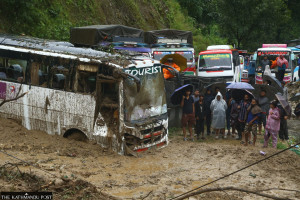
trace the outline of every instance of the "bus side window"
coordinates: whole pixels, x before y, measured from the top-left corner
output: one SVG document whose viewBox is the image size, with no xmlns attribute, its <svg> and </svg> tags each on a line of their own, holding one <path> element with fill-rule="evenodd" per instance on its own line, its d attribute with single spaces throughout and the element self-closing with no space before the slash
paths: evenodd
<svg viewBox="0 0 300 200">
<path fill-rule="evenodd" d="M 21 83 L 21 82 L 25 81 L 25 72 L 27 64 L 27 61 L 21 60 L 16 60 L 4 58 L 0 58 L 0 79 L 2 79 L 10 81 L 17 82 Z"/>
<path fill-rule="evenodd" d="M 78 66 L 76 73 L 75 82 L 74 87 L 75 91 L 83 93 L 91 93 L 95 92 L 96 88 L 96 79 L 98 68 L 98 66 L 94 65 L 82 65 L 82 64 Z"/>
<path fill-rule="evenodd" d="M 66 82 L 66 78 L 69 72 L 69 69 L 64 66 L 53 66 L 51 70 L 52 70 L 52 74 L 50 82 L 51 88 L 61 90 L 65 90 Z"/>
</svg>

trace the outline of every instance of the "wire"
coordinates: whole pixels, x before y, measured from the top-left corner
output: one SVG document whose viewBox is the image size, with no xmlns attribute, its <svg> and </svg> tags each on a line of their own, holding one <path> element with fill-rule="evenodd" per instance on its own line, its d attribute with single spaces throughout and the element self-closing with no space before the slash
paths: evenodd
<svg viewBox="0 0 300 200">
<path fill-rule="evenodd" d="M 7 155 L 11 157 L 27 164 L 33 167 L 43 171 L 57 178 L 60 178 L 54 174 L 51 173 L 39 167 L 35 166 L 32 164 L 28 162 L 14 156 L 4 151 L 0 150 L 0 152 Z"/>
<path fill-rule="evenodd" d="M 238 170 L 224 176 L 214 180 L 210 182 L 200 186 L 192 190 L 186 192 L 182 194 L 172 198 L 170 199 L 172 200 L 185 195 L 189 193 L 197 190 L 211 184 L 216 182 L 220 180 L 230 176 L 243 170 L 257 164 L 270 158 L 284 152 L 285 151 L 286 151 L 298 145 L 300 145 L 300 141 L 299 143 L 292 146 L 290 146 L 290 147 L 278 152 L 263 159 L 255 162 L 249 165 Z"/>
</svg>

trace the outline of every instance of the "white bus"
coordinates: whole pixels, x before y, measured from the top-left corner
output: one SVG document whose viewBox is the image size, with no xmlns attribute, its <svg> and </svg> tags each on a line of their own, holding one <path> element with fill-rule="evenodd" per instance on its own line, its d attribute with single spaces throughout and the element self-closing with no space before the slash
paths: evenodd
<svg viewBox="0 0 300 200">
<path fill-rule="evenodd" d="M 68 43 L 64 44 L 31 38 L 0 36 L 1 43 L 0 48 L 0 101 L 15 98 L 19 91 L 27 94 L 18 100 L 5 103 L 0 109 L 0 116 L 19 120 L 28 129 L 40 130 L 52 134 L 68 137 L 74 134 L 79 134 L 98 143 L 105 148 L 109 148 L 120 154 L 132 154 L 143 151 L 153 147 L 165 147 L 168 143 L 168 120 L 164 80 L 160 64 L 149 58 L 137 58 L 129 60 L 91 49 L 77 48 Z"/>
<path fill-rule="evenodd" d="M 276 62 L 276 58 L 280 56 L 281 55 L 283 55 L 285 59 L 287 59 L 288 63 L 288 67 L 285 71 L 283 81 L 287 83 L 291 82 L 292 78 L 292 72 L 293 66 L 294 54 L 289 47 L 288 49 L 286 44 L 263 44 L 262 48 L 259 48 L 254 56 L 254 58 L 256 62 L 256 71 L 255 76 L 256 84 L 262 84 L 263 82 L 262 73 L 263 75 L 263 65 L 262 63 L 265 57 L 268 60 L 271 71 L 273 76 L 275 76 L 277 66 Z"/>
</svg>

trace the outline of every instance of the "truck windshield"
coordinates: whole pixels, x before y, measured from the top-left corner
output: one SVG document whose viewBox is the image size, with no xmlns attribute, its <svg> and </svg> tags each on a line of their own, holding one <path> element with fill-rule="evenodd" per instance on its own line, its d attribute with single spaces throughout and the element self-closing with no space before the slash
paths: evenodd
<svg viewBox="0 0 300 200">
<path fill-rule="evenodd" d="M 272 72 L 277 66 L 277 64 L 276 59 L 281 55 L 283 55 L 285 59 L 289 62 L 288 70 L 292 69 L 291 68 L 290 59 L 290 52 L 286 51 L 259 51 L 257 52 L 256 67 L 256 71 L 259 72 L 263 70 L 264 70 L 266 65 L 270 65 L 269 66 Z"/>
<path fill-rule="evenodd" d="M 153 58 L 156 60 L 161 60 L 165 55 L 172 54 L 179 54 L 187 59 L 187 62 L 193 62 L 193 52 L 191 51 L 174 51 L 176 52 L 170 51 L 154 51 L 153 54 Z"/>
<path fill-rule="evenodd" d="M 158 65 L 140 68 L 129 68 L 124 70 L 125 72 L 138 77 L 141 82 L 140 92 L 137 92 L 137 87 L 134 81 L 129 78 L 124 81 L 124 108 L 125 122 L 136 123 L 147 118 L 161 115 L 167 113 L 167 109 L 165 91 L 164 80 L 161 67 L 158 63 Z"/>
<path fill-rule="evenodd" d="M 232 66 L 231 55 L 229 54 L 203 54 L 205 55 L 200 55 L 199 64 L 199 71 L 206 71 L 223 70 L 231 70 Z"/>
</svg>

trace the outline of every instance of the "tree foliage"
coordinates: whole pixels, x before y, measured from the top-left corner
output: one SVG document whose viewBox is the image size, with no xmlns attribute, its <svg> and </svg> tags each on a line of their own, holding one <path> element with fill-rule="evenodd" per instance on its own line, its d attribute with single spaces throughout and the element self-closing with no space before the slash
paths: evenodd
<svg viewBox="0 0 300 200">
<path fill-rule="evenodd" d="M 238 47 L 250 50 L 254 50 L 261 46 L 262 43 L 283 43 L 292 39 L 298 38 L 300 34 L 300 17 L 298 13 L 300 9 L 300 1 L 296 0 L 216 0 L 178 0 L 182 7 L 188 10 L 188 14 L 195 19 L 198 27 L 201 27 L 201 31 L 204 36 L 211 36 L 225 38 L 229 44 L 234 44 Z"/>
</svg>

